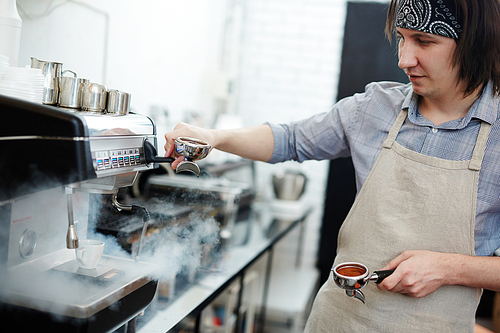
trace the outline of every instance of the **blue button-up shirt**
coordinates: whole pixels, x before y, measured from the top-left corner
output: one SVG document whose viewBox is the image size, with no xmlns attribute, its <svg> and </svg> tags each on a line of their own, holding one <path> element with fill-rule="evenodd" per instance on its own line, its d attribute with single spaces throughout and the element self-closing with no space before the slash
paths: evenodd
<svg viewBox="0 0 500 333">
<path fill-rule="evenodd" d="M 396 139 L 398 143 L 407 148 L 426 155 L 449 160 L 470 160 L 481 123 L 484 120 L 492 125 L 479 177 L 475 232 L 475 255 L 490 255 L 500 247 L 500 112 L 500 97 L 492 95 L 491 88 L 488 84 L 481 96 L 473 105 L 465 117 L 435 126 L 432 122 L 421 116 L 418 110 L 418 96 L 412 92 L 411 84 L 404 84 L 389 82 L 367 84 L 365 92 L 344 99 L 335 104 L 329 112 L 318 114 L 310 118 L 289 124 L 269 124 L 273 131 L 275 142 L 273 156 L 269 162 L 274 163 L 289 160 L 303 161 L 312 159 L 320 160 L 351 156 L 354 164 L 358 193 L 382 149 L 382 144 L 401 109 L 408 109 L 408 116 Z"/>
</svg>

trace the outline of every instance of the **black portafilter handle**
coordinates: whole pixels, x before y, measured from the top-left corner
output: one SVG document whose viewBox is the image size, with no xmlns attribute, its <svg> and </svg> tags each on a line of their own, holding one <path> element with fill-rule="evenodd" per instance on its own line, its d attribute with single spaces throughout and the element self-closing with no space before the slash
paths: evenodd
<svg viewBox="0 0 500 333">
<path fill-rule="evenodd" d="M 373 278 L 376 279 L 375 283 L 378 284 L 382 282 L 385 278 L 392 274 L 395 270 L 396 269 L 391 269 L 393 270 L 386 270 L 374 271 L 374 274 L 378 275 L 373 277 Z"/>
<path fill-rule="evenodd" d="M 157 151 L 154 145 L 148 141 L 146 140 L 145 139 L 143 146 L 144 151 L 144 155 L 146 163 L 172 163 L 175 159 L 171 157 L 165 157 L 157 156 Z"/>
</svg>

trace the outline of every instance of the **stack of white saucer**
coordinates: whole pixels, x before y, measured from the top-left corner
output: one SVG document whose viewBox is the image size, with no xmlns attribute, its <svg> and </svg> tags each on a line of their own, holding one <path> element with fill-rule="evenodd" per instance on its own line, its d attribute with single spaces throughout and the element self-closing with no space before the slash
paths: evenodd
<svg viewBox="0 0 500 333">
<path fill-rule="evenodd" d="M 2 79 L 4 74 L 6 70 L 9 66 L 9 58 L 0 54 L 0 79 Z"/>
<path fill-rule="evenodd" d="M 42 104 L 43 96 L 44 77 L 42 74 L 41 69 L 37 69 L 26 67 L 8 67 L 3 75 L 3 77 L 0 81 L 0 94 L 21 99 L 32 102 L 38 103 Z"/>
</svg>

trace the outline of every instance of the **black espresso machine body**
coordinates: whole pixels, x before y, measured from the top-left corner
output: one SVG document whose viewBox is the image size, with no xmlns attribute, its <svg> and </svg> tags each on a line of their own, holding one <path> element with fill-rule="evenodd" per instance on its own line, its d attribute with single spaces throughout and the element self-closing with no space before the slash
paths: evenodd
<svg viewBox="0 0 500 333">
<path fill-rule="evenodd" d="M 158 164 L 146 162 L 143 149 L 144 141 L 148 141 L 156 147 L 156 129 L 153 121 L 148 117 L 136 114 L 120 116 L 86 113 L 78 113 L 65 109 L 22 101 L 0 95 L 0 110 L 2 117 L 0 124 L 0 151 L 2 155 L 0 162 L 0 170 L 2 177 L 0 184 L 0 201 L 32 193 L 49 188 L 92 179 L 157 168 Z"/>
<path fill-rule="evenodd" d="M 79 239 L 87 239 L 91 193 L 114 193 L 120 188 L 133 185 L 139 171 L 149 170 L 158 167 L 155 163 L 148 162 L 144 150 L 145 140 L 156 147 L 156 131 L 154 123 L 149 117 L 137 114 L 115 115 L 84 113 L 0 96 L 0 110 L 2 117 L 0 124 L 0 229 L 0 318 L 17 331 L 45 328 L 55 332 L 106 332 L 121 326 L 144 310 L 154 297 L 157 282 L 152 278 L 155 266 L 127 258 L 102 255 L 96 270 L 82 272 L 75 261 L 75 249 L 67 248 L 66 232 L 68 228 L 68 220 L 73 220 Z"/>
<path fill-rule="evenodd" d="M 54 107 L 28 103 L 15 99 L 0 96 L 0 108 L 3 119 L 0 123 L 0 150 L 3 156 L 0 161 L 0 169 L 2 173 L 2 181 L 0 185 L 0 200 L 3 200 L 31 193 L 48 187 L 66 184 L 96 178 L 96 174 L 92 166 L 90 155 L 89 132 L 83 119 L 78 115 L 62 111 Z"/>
</svg>

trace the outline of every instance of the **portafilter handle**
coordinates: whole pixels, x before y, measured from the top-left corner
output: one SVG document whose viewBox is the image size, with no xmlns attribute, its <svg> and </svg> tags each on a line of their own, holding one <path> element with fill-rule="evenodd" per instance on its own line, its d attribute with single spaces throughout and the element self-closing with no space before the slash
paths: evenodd
<svg viewBox="0 0 500 333">
<path fill-rule="evenodd" d="M 372 275 L 371 275 L 369 279 L 370 281 L 374 281 L 377 284 L 381 283 L 385 278 L 392 274 L 395 270 L 396 269 L 391 269 L 393 270 L 386 270 L 374 271 Z"/>
<path fill-rule="evenodd" d="M 151 143 L 149 141 L 145 140 L 143 146 L 145 159 L 146 163 L 172 163 L 175 159 L 171 157 L 165 157 L 157 156 L 157 152 L 155 146 Z"/>
</svg>

